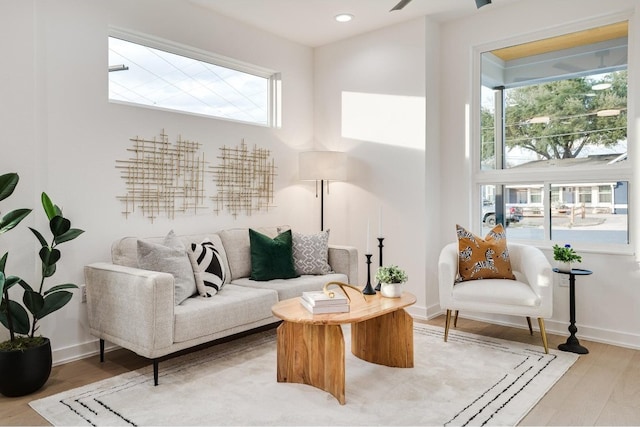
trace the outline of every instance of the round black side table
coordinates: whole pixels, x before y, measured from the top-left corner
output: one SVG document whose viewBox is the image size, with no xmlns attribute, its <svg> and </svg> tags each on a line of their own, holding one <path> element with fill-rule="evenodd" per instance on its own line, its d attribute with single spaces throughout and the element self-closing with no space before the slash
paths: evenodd
<svg viewBox="0 0 640 427">
<path fill-rule="evenodd" d="M 558 345 L 558 350 L 571 352 L 579 354 L 588 354 L 589 350 L 580 344 L 578 339 L 576 336 L 577 328 L 575 325 L 575 276 L 590 275 L 593 271 L 582 269 L 573 269 L 569 272 L 561 271 L 557 268 L 553 268 L 553 271 L 560 274 L 568 274 L 570 281 L 570 325 L 568 328 L 570 335 L 566 342 L 566 343 Z"/>
</svg>

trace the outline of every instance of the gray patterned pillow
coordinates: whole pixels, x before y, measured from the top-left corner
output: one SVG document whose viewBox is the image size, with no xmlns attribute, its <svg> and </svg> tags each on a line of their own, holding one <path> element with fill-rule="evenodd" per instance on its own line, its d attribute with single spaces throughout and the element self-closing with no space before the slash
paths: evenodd
<svg viewBox="0 0 640 427">
<path fill-rule="evenodd" d="M 331 273 L 333 272 L 328 262 L 328 251 L 329 229 L 315 234 L 309 235 L 293 232 L 293 256 L 296 273 L 302 275 L 318 275 Z"/>
</svg>

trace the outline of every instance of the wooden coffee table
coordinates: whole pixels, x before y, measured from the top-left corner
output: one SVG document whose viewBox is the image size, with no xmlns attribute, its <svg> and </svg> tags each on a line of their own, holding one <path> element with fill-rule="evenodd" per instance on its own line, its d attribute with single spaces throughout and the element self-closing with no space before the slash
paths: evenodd
<svg viewBox="0 0 640 427">
<path fill-rule="evenodd" d="M 413 319 L 403 308 L 416 303 L 416 296 L 405 291 L 400 298 L 386 298 L 379 294 L 366 296 L 366 301 L 357 292 L 351 292 L 350 313 L 312 314 L 301 305 L 298 297 L 279 302 L 272 307 L 272 313 L 284 322 L 277 328 L 277 381 L 312 385 L 333 395 L 341 404 L 345 404 L 345 345 L 341 324 L 351 324 L 351 352 L 360 359 L 373 363 L 394 367 L 409 368 L 414 366 L 413 333 Z"/>
</svg>

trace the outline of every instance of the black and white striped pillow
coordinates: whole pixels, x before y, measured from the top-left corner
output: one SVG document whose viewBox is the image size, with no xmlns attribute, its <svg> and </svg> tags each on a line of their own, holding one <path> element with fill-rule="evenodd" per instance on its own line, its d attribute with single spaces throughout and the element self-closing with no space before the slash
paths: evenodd
<svg viewBox="0 0 640 427">
<path fill-rule="evenodd" d="M 194 270 L 194 275 L 199 294 L 205 297 L 209 297 L 221 290 L 225 282 L 226 273 L 220 252 L 210 240 L 206 240 L 201 243 L 192 243 L 190 247 L 193 256 L 192 263 Z"/>
</svg>

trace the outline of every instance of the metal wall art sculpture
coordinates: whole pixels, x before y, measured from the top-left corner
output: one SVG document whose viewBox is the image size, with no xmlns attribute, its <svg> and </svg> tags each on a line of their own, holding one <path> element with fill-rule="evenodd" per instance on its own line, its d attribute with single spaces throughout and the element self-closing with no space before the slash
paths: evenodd
<svg viewBox="0 0 640 427">
<path fill-rule="evenodd" d="M 179 136 L 173 145 L 163 129 L 159 137 L 148 139 L 137 137 L 130 139 L 132 146 L 126 150 L 132 154 L 128 160 L 116 160 L 116 168 L 121 169 L 121 176 L 127 186 L 127 195 L 117 197 L 124 204 L 123 213 L 127 218 L 138 209 L 144 216 L 152 221 L 163 215 L 174 220 L 176 213 L 196 213 L 200 210 L 210 208 L 206 205 L 205 174 L 212 174 L 217 187 L 217 194 L 209 199 L 214 203 L 213 210 L 217 215 L 222 211 L 228 211 L 234 218 L 243 213 L 249 216 L 255 211 L 265 211 L 274 206 L 274 191 L 275 161 L 270 157 L 270 151 L 255 146 L 249 151 L 243 139 L 239 147 L 220 147 L 219 165 L 206 167 L 205 157 L 200 143 L 186 140 Z"/>
<path fill-rule="evenodd" d="M 235 217 L 242 212 L 249 216 L 255 211 L 266 211 L 273 206 L 273 194 L 275 171 L 275 164 L 273 159 L 269 159 L 270 151 L 254 146 L 250 152 L 243 139 L 239 147 L 221 147 L 219 157 L 220 161 L 218 165 L 212 167 L 218 191 L 216 195 L 211 198 L 215 204 L 214 210 L 217 214 L 222 210 L 226 210 Z"/>
<path fill-rule="evenodd" d="M 127 195 L 118 197 L 124 204 L 123 214 L 127 217 L 137 209 L 140 209 L 143 215 L 152 221 L 162 215 L 174 220 L 176 212 L 184 213 L 189 211 L 196 213 L 198 209 L 207 208 L 204 204 L 205 197 L 204 184 L 205 164 L 204 153 L 200 152 L 201 143 L 184 140 L 179 135 L 175 144 L 170 143 L 168 136 L 163 130 L 159 138 L 147 139 L 137 137 L 129 139 L 133 142 L 133 147 L 127 149 L 133 156 L 126 160 L 116 160 L 116 168 L 121 169 L 121 176 L 127 185 Z"/>
</svg>

